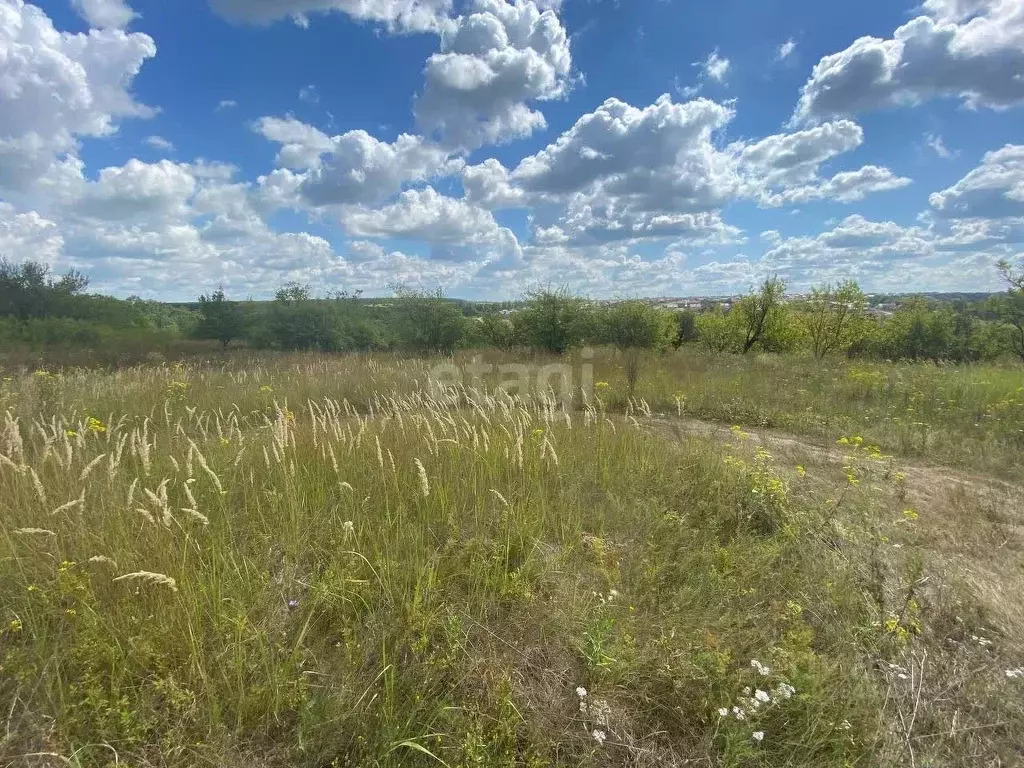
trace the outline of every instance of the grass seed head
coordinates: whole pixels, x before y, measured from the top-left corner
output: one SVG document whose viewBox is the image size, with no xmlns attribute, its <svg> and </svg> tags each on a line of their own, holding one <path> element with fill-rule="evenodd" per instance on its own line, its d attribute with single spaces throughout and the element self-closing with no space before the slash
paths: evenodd
<svg viewBox="0 0 1024 768">
<path fill-rule="evenodd" d="M 140 582 L 160 586 L 165 586 L 174 592 L 178 591 L 176 580 L 171 577 L 161 573 L 142 571 L 135 572 L 124 574 L 113 579 L 114 582 Z"/>
</svg>

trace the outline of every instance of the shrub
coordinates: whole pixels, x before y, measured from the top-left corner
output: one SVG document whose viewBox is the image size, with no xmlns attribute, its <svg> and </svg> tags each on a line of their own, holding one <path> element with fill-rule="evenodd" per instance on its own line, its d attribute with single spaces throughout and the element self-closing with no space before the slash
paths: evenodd
<svg viewBox="0 0 1024 768">
<path fill-rule="evenodd" d="M 516 334 L 529 346 L 537 350 L 558 354 L 563 354 L 570 349 L 581 344 L 588 335 L 592 326 L 592 318 L 589 303 L 582 298 L 569 294 L 566 290 L 546 288 L 529 293 L 529 305 L 513 317 Z"/>
</svg>

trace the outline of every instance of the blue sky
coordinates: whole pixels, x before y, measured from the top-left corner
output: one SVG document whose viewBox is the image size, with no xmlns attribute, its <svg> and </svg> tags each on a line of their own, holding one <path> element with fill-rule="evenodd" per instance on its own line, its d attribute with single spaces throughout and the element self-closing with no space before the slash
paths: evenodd
<svg viewBox="0 0 1024 768">
<path fill-rule="evenodd" d="M 308 282 L 317 293 L 346 289 L 386 295 L 397 282 L 469 298 L 512 299 L 537 284 L 558 284 L 591 296 L 723 294 L 744 291 L 771 273 L 786 277 L 792 289 L 854 277 L 869 291 L 997 289 L 995 262 L 1024 252 L 1024 5 L 1015 0 L 825 3 L 802 0 L 720 0 L 257 0 L 0 0 L 0 253 L 10 259 L 35 258 L 90 274 L 94 290 L 182 301 L 222 284 L 230 295 L 266 297 L 285 281 Z"/>
</svg>

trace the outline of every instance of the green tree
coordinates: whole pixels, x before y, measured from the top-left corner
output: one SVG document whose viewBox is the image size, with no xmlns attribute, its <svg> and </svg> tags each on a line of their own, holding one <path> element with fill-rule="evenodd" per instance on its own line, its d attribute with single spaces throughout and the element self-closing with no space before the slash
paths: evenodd
<svg viewBox="0 0 1024 768">
<path fill-rule="evenodd" d="M 603 340 L 616 346 L 621 351 L 629 396 L 633 395 L 640 373 L 644 350 L 664 351 L 672 342 L 676 331 L 674 319 L 671 314 L 642 300 L 629 300 L 617 303 L 602 313 Z"/>
<path fill-rule="evenodd" d="M 480 316 L 480 334 L 484 343 L 489 346 L 504 350 L 508 350 L 515 346 L 516 340 L 514 327 L 511 321 L 505 317 L 495 312 L 489 312 Z"/>
<path fill-rule="evenodd" d="M 741 352 L 745 338 L 744 330 L 737 321 L 738 315 L 733 312 L 725 313 L 719 306 L 712 310 L 698 315 L 696 322 L 701 346 L 711 352 L 719 353 L 726 352 Z"/>
<path fill-rule="evenodd" d="M 1024 292 L 1024 265 L 1019 271 L 1014 268 L 1009 261 L 1004 259 L 997 264 L 997 268 L 1004 280 L 1008 283 L 1011 290 Z"/>
<path fill-rule="evenodd" d="M 621 350 L 632 349 L 649 349 L 662 350 L 672 343 L 676 329 L 673 315 L 642 300 L 628 300 L 619 302 L 605 310 L 602 314 L 603 331 L 601 335 L 602 340 L 616 346 Z"/>
<path fill-rule="evenodd" d="M 781 308 L 786 286 L 785 282 L 775 275 L 765 280 L 760 289 L 741 300 L 731 312 L 738 312 L 744 331 L 744 341 L 741 352 L 746 355 L 757 343 L 763 344 L 780 321 Z"/>
<path fill-rule="evenodd" d="M 258 344 L 288 350 L 318 350 L 323 352 L 334 351 L 344 348 L 337 314 L 328 301 L 318 301 L 312 298 L 309 287 L 295 282 L 284 284 L 277 292 L 258 334 Z"/>
<path fill-rule="evenodd" d="M 464 341 L 467 330 L 467 321 L 458 305 L 444 297 L 441 291 L 429 292 L 411 290 L 396 285 L 396 319 L 399 341 L 402 346 L 413 351 L 425 353 L 451 354 Z"/>
<path fill-rule="evenodd" d="M 676 314 L 676 333 L 674 345 L 677 349 L 685 343 L 690 343 L 698 341 L 700 337 L 696 313 L 687 309 Z"/>
<path fill-rule="evenodd" d="M 907 301 L 885 322 L 869 345 L 869 350 L 877 356 L 889 359 L 925 359 L 937 361 L 954 357 L 956 334 L 956 314 L 947 309 L 937 309 L 923 298 L 916 297 Z"/>
<path fill-rule="evenodd" d="M 562 289 L 545 288 L 536 290 L 528 294 L 528 305 L 515 315 L 513 321 L 518 337 L 534 349 L 558 354 L 562 354 L 583 342 L 591 328 L 591 316 L 589 302 Z"/>
<path fill-rule="evenodd" d="M 998 266 L 1001 275 L 1008 285 L 1008 289 L 1005 295 L 998 297 L 996 304 L 996 309 L 999 322 L 1005 328 L 1009 349 L 1024 361 L 1024 270 L 1015 271 L 1007 261 L 1001 261 Z"/>
<path fill-rule="evenodd" d="M 56 280 L 50 274 L 50 267 L 42 262 L 27 260 L 18 265 L 0 257 L 0 314 L 14 316 L 21 320 L 27 320 L 48 317 L 75 317 L 75 307 L 88 284 L 88 278 L 75 270 L 71 270 Z"/>
<path fill-rule="evenodd" d="M 833 352 L 847 349 L 861 339 L 867 331 L 863 313 L 866 303 L 866 299 L 858 284 L 850 279 L 834 287 L 830 284 L 820 288 L 814 286 L 799 318 L 809 339 L 814 357 L 820 359 Z"/>
<path fill-rule="evenodd" d="M 199 296 L 199 320 L 195 330 L 196 337 L 203 339 L 215 339 L 221 342 L 225 350 L 231 341 L 240 338 L 244 331 L 244 316 L 241 308 L 238 303 L 227 299 L 222 287 L 208 295 Z"/>
</svg>

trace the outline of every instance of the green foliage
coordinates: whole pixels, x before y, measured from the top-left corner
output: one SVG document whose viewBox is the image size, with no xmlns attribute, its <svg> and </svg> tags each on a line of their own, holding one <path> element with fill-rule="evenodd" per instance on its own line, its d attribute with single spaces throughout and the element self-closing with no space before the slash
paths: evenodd
<svg viewBox="0 0 1024 768">
<path fill-rule="evenodd" d="M 13 264 L 5 258 L 0 258 L 0 314 L 13 316 L 21 320 L 37 319 L 54 316 L 69 316 L 76 299 L 88 285 L 88 278 L 73 270 L 55 280 L 50 274 L 49 266 L 41 262 L 28 260 L 20 264 Z"/>
<path fill-rule="evenodd" d="M 512 349 L 516 343 L 515 329 L 511 320 L 499 314 L 491 312 L 480 316 L 478 327 L 479 339 L 483 345 L 506 351 Z"/>
<path fill-rule="evenodd" d="M 725 313 L 718 307 L 696 318 L 696 330 L 703 348 L 713 352 L 732 352 L 745 354 L 756 347 L 764 352 L 781 352 L 794 350 L 802 343 L 803 331 L 783 302 L 785 283 L 775 277 L 766 280 L 759 290 L 739 300 Z"/>
<path fill-rule="evenodd" d="M 467 330 L 467 321 L 458 305 L 446 299 L 440 290 L 430 293 L 399 288 L 396 292 L 395 321 L 400 343 L 407 350 L 423 353 L 450 354 L 464 342 Z"/>
<path fill-rule="evenodd" d="M 685 343 L 692 343 L 698 341 L 700 337 L 700 332 L 698 326 L 698 315 L 691 310 L 684 310 L 676 314 L 676 335 L 674 341 L 674 346 L 678 347 Z"/>
<path fill-rule="evenodd" d="M 257 324 L 251 339 L 256 346 L 264 346 L 285 350 L 318 350 L 324 352 L 339 350 L 340 344 L 339 326 L 335 315 L 326 303 L 314 300 L 311 296 L 309 287 L 295 283 L 288 283 L 278 290 L 274 300 L 262 317 L 262 322 Z"/>
<path fill-rule="evenodd" d="M 958 324 L 957 314 L 949 309 L 933 309 L 926 300 L 917 298 L 909 301 L 889 318 L 884 324 L 866 343 L 868 352 L 878 357 L 894 360 L 906 359 L 913 360 L 925 359 L 930 360 L 956 359 L 969 341 L 971 330 L 970 326 L 962 321 Z"/>
<path fill-rule="evenodd" d="M 225 349 L 231 341 L 240 337 L 244 332 L 244 318 L 241 308 L 238 303 L 227 299 L 222 289 L 218 289 L 209 296 L 203 295 L 199 297 L 199 320 L 195 329 L 196 338 L 218 340 Z"/>
<path fill-rule="evenodd" d="M 668 312 L 642 300 L 630 300 L 619 302 L 599 312 L 597 320 L 597 338 L 601 343 L 614 345 L 621 350 L 640 349 L 663 351 L 673 343 L 676 329 L 673 316 Z"/>
<path fill-rule="evenodd" d="M 819 359 L 832 352 L 844 352 L 866 336 L 869 329 L 863 313 L 866 303 L 865 296 L 856 282 L 850 279 L 834 287 L 830 284 L 823 287 L 812 288 L 811 294 L 797 317 L 808 337 L 813 355 Z"/>
<path fill-rule="evenodd" d="M 995 305 L 998 320 L 1005 330 L 1004 335 L 1006 348 L 1024 361 L 1024 271 L 1018 272 L 1013 270 L 1010 264 L 1004 261 L 999 264 L 1000 273 L 1008 284 L 1008 289 L 1005 295 L 998 298 Z"/>
<path fill-rule="evenodd" d="M 136 296 L 130 296 L 124 302 L 129 305 L 141 316 L 143 324 L 148 328 L 177 334 L 183 337 L 192 337 L 197 320 L 196 313 L 183 305 L 169 304 L 153 300 L 144 300 Z M 120 304 L 117 300 L 107 299 L 113 304 Z M 89 297 L 93 298 L 107 298 L 105 297 Z"/>
<path fill-rule="evenodd" d="M 1024 292 L 1024 263 L 1020 269 L 1016 269 L 1009 261 L 1004 259 L 997 264 L 997 268 L 1001 276 L 1008 284 L 1010 289 L 1022 292 Z"/>
<path fill-rule="evenodd" d="M 593 321 L 591 307 L 587 301 L 571 294 L 566 289 L 538 289 L 528 295 L 529 301 L 525 308 L 512 317 L 517 337 L 533 349 L 561 355 L 582 343 L 591 332 Z"/>
<path fill-rule="evenodd" d="M 701 345 L 708 351 L 717 353 L 728 352 L 741 352 L 744 342 L 743 329 L 737 321 L 738 316 L 731 312 L 726 313 L 717 307 L 714 311 L 701 314 L 697 317 L 696 325 Z"/>
<path fill-rule="evenodd" d="M 641 747 L 663 764 L 848 766 L 874 763 L 889 723 L 879 722 L 888 689 L 875 672 L 876 610 L 862 583 L 869 520 L 888 509 L 880 479 L 850 488 L 848 514 L 829 505 L 837 486 L 791 489 L 786 466 L 745 440 L 726 453 L 715 440 L 662 434 L 659 419 L 573 411 L 553 418 L 548 402 L 528 392 L 516 400 L 489 395 L 436 398 L 422 388 L 425 361 L 364 356 L 322 357 L 300 355 L 232 365 L 148 366 L 112 375 L 89 371 L 12 380 L 0 470 L 0 579 L 5 591 L 0 624 L 0 707 L 5 713 L 4 754 L 50 752 L 89 768 L 117 764 L 174 768 L 196 765 L 335 766 L 609 766 L 631 761 Z M 45 380 L 53 415 L 36 426 L 38 379 Z M 819 534 L 840 516 L 845 536 L 841 552 Z M 309 301 L 297 291 L 281 301 Z"/>
<path fill-rule="evenodd" d="M 760 289 L 743 298 L 731 311 L 738 314 L 738 321 L 743 329 L 744 339 L 741 351 L 746 355 L 755 345 L 760 344 L 764 347 L 770 347 L 774 341 L 780 341 L 785 338 L 786 320 L 782 302 L 787 284 L 776 276 L 765 280 Z"/>
<path fill-rule="evenodd" d="M 672 315 L 645 301 L 635 300 L 602 307 L 563 290 L 546 289 L 533 292 L 526 303 L 481 304 L 447 299 L 440 294 L 398 290 L 394 299 L 365 299 L 360 292 L 336 292 L 328 298 L 315 298 L 307 285 L 285 284 L 271 302 L 231 302 L 219 290 L 191 305 L 165 304 L 132 296 L 125 300 L 83 293 L 88 279 L 75 272 L 54 279 L 45 265 L 33 262 L 17 265 L 0 261 L 0 345 L 6 365 L 122 365 L 211 351 L 207 345 L 186 343 L 185 339 L 216 340 L 225 350 L 234 339 L 244 339 L 249 347 L 290 351 L 346 352 L 402 349 L 410 352 L 450 354 L 461 346 L 491 347 L 505 351 L 521 346 L 559 355 L 584 343 L 618 347 L 627 373 L 627 396 L 632 396 L 644 350 L 663 351 L 666 346 L 697 342 L 707 351 L 783 353 L 804 350 L 819 359 L 833 353 L 864 358 L 972 362 L 1012 357 L 1024 360 L 1024 274 L 1006 262 L 999 267 L 1009 290 L 987 302 L 911 299 L 890 315 L 867 319 L 864 295 L 853 281 L 813 289 L 809 299 L 788 305 L 783 298 L 785 283 L 772 277 L 724 313 L 717 306 L 697 315 L 689 310 Z M 496 314 L 498 306 L 511 311 L 507 316 Z"/>
</svg>

